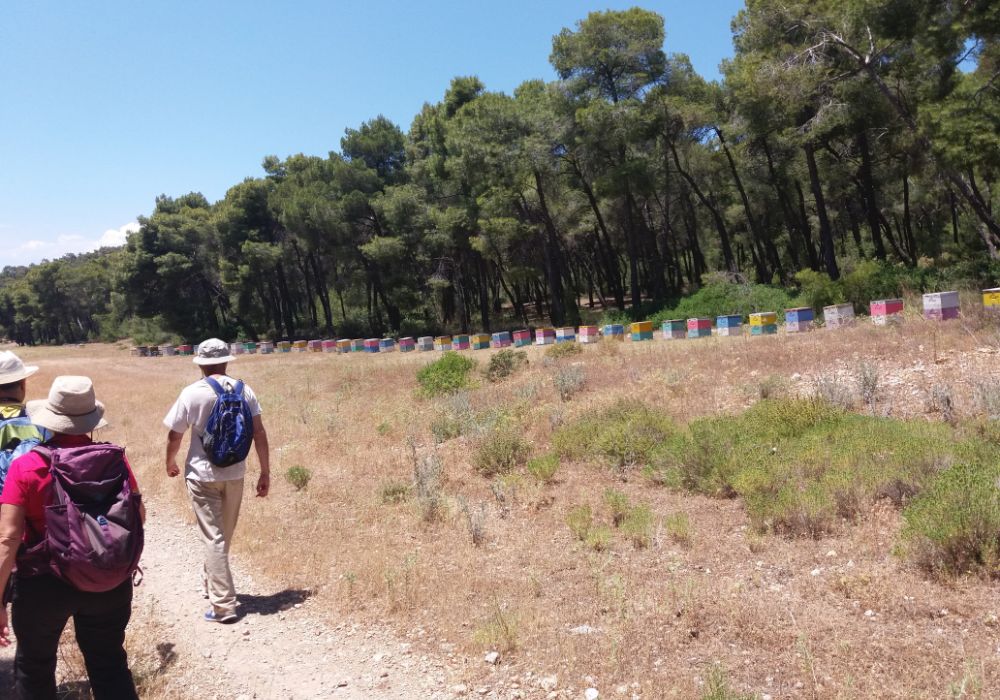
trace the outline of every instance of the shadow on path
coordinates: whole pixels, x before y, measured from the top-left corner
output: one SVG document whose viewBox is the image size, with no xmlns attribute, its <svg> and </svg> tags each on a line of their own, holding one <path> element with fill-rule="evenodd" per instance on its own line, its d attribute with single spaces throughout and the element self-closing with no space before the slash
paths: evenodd
<svg viewBox="0 0 1000 700">
<path fill-rule="evenodd" d="M 301 604 L 312 595 L 312 591 L 305 589 L 286 589 L 279 592 L 267 595 L 260 595 L 238 594 L 237 599 L 240 606 L 240 616 L 249 614 L 266 615 L 271 615 L 289 610 L 297 604 Z"/>
</svg>

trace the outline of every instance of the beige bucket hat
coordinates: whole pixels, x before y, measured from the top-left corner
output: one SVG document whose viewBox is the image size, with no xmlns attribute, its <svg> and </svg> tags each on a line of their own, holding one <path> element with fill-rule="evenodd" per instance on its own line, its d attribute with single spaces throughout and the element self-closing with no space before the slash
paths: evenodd
<svg viewBox="0 0 1000 700">
<path fill-rule="evenodd" d="M 0 353 L 0 385 L 11 384 L 22 380 L 32 375 L 38 371 L 38 366 L 26 366 L 19 357 L 12 352 L 8 351 L 4 351 Z"/>
<path fill-rule="evenodd" d="M 228 343 L 216 338 L 211 338 L 201 342 L 193 359 L 193 362 L 198 365 L 215 365 L 224 364 L 235 360 L 234 356 L 230 354 L 230 349 Z"/>
<path fill-rule="evenodd" d="M 31 401 L 26 404 L 27 413 L 34 424 L 55 432 L 73 435 L 83 435 L 108 424 L 103 418 L 105 406 L 96 399 L 92 379 L 84 376 L 59 376 L 54 379 L 47 399 Z"/>
</svg>

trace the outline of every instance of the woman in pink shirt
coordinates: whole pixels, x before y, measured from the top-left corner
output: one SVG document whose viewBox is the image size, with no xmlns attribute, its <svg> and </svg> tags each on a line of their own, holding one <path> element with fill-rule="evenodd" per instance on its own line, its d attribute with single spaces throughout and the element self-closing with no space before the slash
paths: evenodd
<svg viewBox="0 0 1000 700">
<path fill-rule="evenodd" d="M 82 591 L 26 556 L 27 550 L 46 538 L 46 507 L 50 506 L 53 488 L 49 461 L 35 450 L 13 461 L 0 498 L 0 591 L 5 589 L 16 562 L 20 571 L 13 574 L 12 620 L 17 642 L 14 665 L 15 697 L 34 700 L 56 700 L 55 670 L 59 639 L 68 620 L 73 617 L 76 640 L 83 655 L 95 700 L 130 700 L 138 697 L 124 650 L 125 630 L 131 616 L 132 582 L 128 579 L 107 592 Z M 103 405 L 96 400 L 92 382 L 88 377 L 56 377 L 47 400 L 28 402 L 27 410 L 32 422 L 53 432 L 43 446 L 53 453 L 94 445 L 89 433 L 105 425 Z M 0 647 L 11 644 L 6 602 L 0 608 Z M 127 479 L 134 493 L 139 493 L 134 476 L 126 460 Z"/>
</svg>

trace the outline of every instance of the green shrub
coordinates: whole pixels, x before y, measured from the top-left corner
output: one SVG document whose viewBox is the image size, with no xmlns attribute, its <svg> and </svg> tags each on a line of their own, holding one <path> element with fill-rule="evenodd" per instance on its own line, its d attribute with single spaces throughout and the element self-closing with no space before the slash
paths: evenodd
<svg viewBox="0 0 1000 700">
<path fill-rule="evenodd" d="M 527 352 L 519 350 L 516 351 L 509 348 L 504 348 L 493 355 L 483 373 L 490 382 L 498 382 L 512 375 L 524 367 L 528 366 Z"/>
<path fill-rule="evenodd" d="M 621 526 L 621 531 L 632 543 L 637 550 L 648 547 L 652 539 L 653 515 L 649 505 L 639 505 L 628 509 Z"/>
<path fill-rule="evenodd" d="M 756 696 L 752 694 L 741 693 L 731 688 L 726 672 L 719 664 L 713 664 L 707 675 L 704 689 L 699 700 L 755 700 Z"/>
<path fill-rule="evenodd" d="M 578 540 L 585 541 L 589 532 L 593 525 L 593 515 L 592 510 L 589 504 L 573 507 L 567 514 L 566 519 L 566 523 L 572 533 Z"/>
<path fill-rule="evenodd" d="M 677 455 L 683 454 L 687 439 L 667 415 L 638 401 L 622 400 L 599 412 L 585 416 L 565 425 L 553 434 L 553 444 L 556 452 L 565 459 L 578 460 L 595 460 L 622 471 L 637 466 L 650 466 L 658 471 L 674 469 Z"/>
<path fill-rule="evenodd" d="M 562 342 L 549 346 L 545 353 L 546 358 L 557 360 L 562 358 L 578 356 L 583 352 L 582 346 L 575 342 Z"/>
<path fill-rule="evenodd" d="M 417 373 L 416 377 L 420 387 L 420 393 L 426 397 L 451 394 L 469 387 L 469 375 L 476 364 L 472 359 L 454 352 L 448 351 L 441 358 L 421 368 Z"/>
<path fill-rule="evenodd" d="M 821 314 L 824 306 L 842 303 L 845 299 L 843 284 L 839 281 L 832 280 L 828 274 L 808 269 L 804 269 L 795 274 L 794 278 L 800 288 L 800 295 L 792 302 L 798 305 L 812 308 L 817 314 Z"/>
<path fill-rule="evenodd" d="M 305 489 L 309 484 L 312 475 L 309 469 L 298 465 L 290 467 L 285 474 L 286 480 L 298 491 Z"/>
<path fill-rule="evenodd" d="M 532 459 L 527 462 L 527 471 L 538 481 L 546 484 L 551 483 L 559 466 L 559 456 L 553 453 L 549 453 Z"/>
<path fill-rule="evenodd" d="M 616 528 L 622 525 L 630 511 L 630 505 L 627 495 L 622 492 L 615 489 L 607 489 L 604 494 L 604 500 L 611 513 L 612 523 Z"/>
<path fill-rule="evenodd" d="M 687 546 L 691 541 L 690 523 L 688 515 L 683 512 L 678 512 L 667 516 L 663 522 L 664 529 L 668 537 L 673 541 L 679 544 Z"/>
<path fill-rule="evenodd" d="M 480 436 L 491 432 L 508 420 L 508 410 L 502 406 L 495 406 L 476 411 L 467 392 L 460 392 L 444 398 L 440 404 L 439 411 L 432 420 L 430 428 L 436 442 L 440 443 L 462 435 Z"/>
<path fill-rule="evenodd" d="M 784 309 L 791 307 L 791 298 L 786 290 L 775 286 L 752 284 L 742 284 L 722 279 L 713 279 L 694 294 L 681 300 L 674 308 L 664 309 L 648 316 L 648 320 L 653 321 L 655 327 L 659 327 L 665 319 L 703 317 L 714 318 L 720 315 L 739 314 L 746 316 L 750 313 L 761 311 L 776 311 L 782 316 Z"/>
<path fill-rule="evenodd" d="M 994 459 L 987 464 L 959 464 L 942 471 L 904 511 L 903 545 L 902 551 L 924 568 L 937 574 L 956 574 L 971 571 L 980 572 L 993 577 L 1000 576 L 1000 466 Z"/>
<path fill-rule="evenodd" d="M 474 460 L 475 468 L 484 476 L 493 476 L 508 473 L 526 460 L 530 447 L 523 437 L 512 429 L 505 427 L 500 427 L 480 439 Z"/>
<path fill-rule="evenodd" d="M 381 486 L 380 491 L 381 502 L 384 504 L 398 504 L 404 502 L 410 497 L 411 485 L 401 482 L 386 482 Z"/>
<path fill-rule="evenodd" d="M 559 368 L 555 373 L 553 379 L 556 388 L 562 401 L 568 401 L 584 387 L 586 379 L 582 368 L 574 366 Z"/>
<path fill-rule="evenodd" d="M 760 530 L 815 536 L 830 532 L 843 520 L 853 521 L 877 500 L 886 499 L 901 508 L 927 484 L 936 472 L 948 461 L 955 447 L 946 427 L 921 421 L 894 421 L 845 413 L 838 418 L 819 422 L 796 435 L 780 438 L 770 444 L 738 447 L 731 453 L 726 474 L 734 491 L 743 498 L 752 524 Z"/>
<path fill-rule="evenodd" d="M 604 525 L 599 525 L 589 529 L 584 540 L 587 547 L 596 551 L 605 551 L 610 545 L 613 534 L 612 530 L 608 527 Z"/>
<path fill-rule="evenodd" d="M 430 428 L 436 443 L 441 443 L 460 436 L 463 431 L 463 424 L 461 420 L 454 416 L 448 413 L 440 413 L 432 419 Z"/>
</svg>

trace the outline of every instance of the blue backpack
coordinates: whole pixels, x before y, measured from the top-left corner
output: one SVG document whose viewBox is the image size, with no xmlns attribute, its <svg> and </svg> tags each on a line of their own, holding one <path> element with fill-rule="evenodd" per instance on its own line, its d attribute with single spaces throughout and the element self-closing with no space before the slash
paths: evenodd
<svg viewBox="0 0 1000 700">
<path fill-rule="evenodd" d="M 206 455 L 211 463 L 217 467 L 226 467 L 245 460 L 249 453 L 253 438 L 253 418 L 249 406 L 243 396 L 244 382 L 240 379 L 231 390 L 227 391 L 213 378 L 205 376 L 205 380 L 217 394 L 217 399 L 201 439 Z"/>
<path fill-rule="evenodd" d="M 0 490 L 1 492 L 10 466 L 14 460 L 32 450 L 40 441 L 40 434 L 38 429 L 22 411 L 22 415 L 0 421 Z"/>
</svg>

